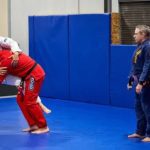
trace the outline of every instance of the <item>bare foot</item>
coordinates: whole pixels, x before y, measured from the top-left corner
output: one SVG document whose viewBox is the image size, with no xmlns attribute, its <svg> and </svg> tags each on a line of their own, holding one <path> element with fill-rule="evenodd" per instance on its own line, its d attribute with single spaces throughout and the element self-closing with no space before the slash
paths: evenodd
<svg viewBox="0 0 150 150">
<path fill-rule="evenodd" d="M 43 128 L 40 128 L 36 130 L 32 131 L 31 132 L 31 133 L 36 134 L 40 134 L 49 132 L 49 128 L 47 127 Z"/>
<path fill-rule="evenodd" d="M 46 107 L 41 109 L 47 114 L 51 113 L 52 111 Z"/>
<path fill-rule="evenodd" d="M 144 142 L 150 142 L 150 137 L 146 137 L 141 141 Z"/>
<path fill-rule="evenodd" d="M 28 128 L 23 129 L 22 131 L 25 132 L 30 132 L 38 129 L 38 126 L 34 125 L 35 126 L 32 126 Z"/>
<path fill-rule="evenodd" d="M 51 113 L 51 110 L 46 107 L 42 102 L 39 102 L 39 104 L 41 108 L 44 112 L 48 114 Z"/>
<path fill-rule="evenodd" d="M 144 136 L 142 136 L 136 133 L 132 133 L 134 134 L 128 135 L 128 138 L 144 138 Z"/>
</svg>

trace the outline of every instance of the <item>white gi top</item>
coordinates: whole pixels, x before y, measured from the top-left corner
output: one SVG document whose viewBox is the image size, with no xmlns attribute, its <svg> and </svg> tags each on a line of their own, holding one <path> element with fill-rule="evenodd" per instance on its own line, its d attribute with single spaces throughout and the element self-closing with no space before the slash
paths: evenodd
<svg viewBox="0 0 150 150">
<path fill-rule="evenodd" d="M 0 49 L 4 48 L 8 49 L 7 48 L 12 50 L 12 52 L 18 51 L 22 51 L 21 50 L 19 47 L 18 43 L 12 39 L 7 37 L 4 37 L 0 36 Z"/>
<path fill-rule="evenodd" d="M 12 39 L 7 37 L 4 37 L 0 36 L 0 51 L 2 48 L 6 49 L 4 48 L 9 49 L 11 49 L 12 52 L 21 51 L 22 51 L 19 47 L 18 43 Z M 20 80 L 22 80 L 18 77 L 10 75 L 7 75 L 7 76 L 4 82 L 3 83 L 3 84 L 12 85 L 18 86 L 20 84 Z"/>
</svg>

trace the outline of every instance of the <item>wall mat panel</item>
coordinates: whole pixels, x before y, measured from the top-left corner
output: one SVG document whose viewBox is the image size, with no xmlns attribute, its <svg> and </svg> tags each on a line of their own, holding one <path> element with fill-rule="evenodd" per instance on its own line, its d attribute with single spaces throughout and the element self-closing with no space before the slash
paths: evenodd
<svg viewBox="0 0 150 150">
<path fill-rule="evenodd" d="M 133 89 L 130 91 L 127 90 L 128 74 L 129 76 L 131 65 L 131 59 L 135 46 L 127 45 L 112 45 L 111 48 L 111 61 L 110 65 L 111 69 L 110 84 L 110 91 L 111 101 L 111 105 L 117 106 L 126 107 L 132 108 L 134 105 L 134 89 Z"/>
<path fill-rule="evenodd" d="M 110 37 L 110 16 L 107 14 L 93 14 L 91 15 L 73 15 L 69 16 L 69 38 L 70 60 L 70 96 L 72 100 L 79 101 L 94 103 L 105 104 L 109 104 L 109 59 Z"/>
<path fill-rule="evenodd" d="M 41 96 L 56 98 L 64 99 L 68 99 L 69 91 L 69 70 L 68 64 L 69 66 L 68 57 L 69 59 L 68 53 L 69 49 L 68 48 L 68 16 L 35 16 L 29 18 L 29 22 L 30 42 L 30 56 L 32 56 L 44 69 L 46 73 L 46 77 L 41 92 Z"/>
</svg>

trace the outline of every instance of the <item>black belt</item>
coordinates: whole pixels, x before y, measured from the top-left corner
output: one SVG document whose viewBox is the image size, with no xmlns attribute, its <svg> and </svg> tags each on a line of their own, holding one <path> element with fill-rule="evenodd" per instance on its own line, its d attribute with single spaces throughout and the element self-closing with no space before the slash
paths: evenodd
<svg viewBox="0 0 150 150">
<path fill-rule="evenodd" d="M 23 86 L 23 82 L 24 82 L 26 77 L 32 72 L 35 67 L 36 67 L 37 63 L 35 62 L 33 66 L 29 69 L 25 76 L 21 78 L 20 86 Z"/>
</svg>

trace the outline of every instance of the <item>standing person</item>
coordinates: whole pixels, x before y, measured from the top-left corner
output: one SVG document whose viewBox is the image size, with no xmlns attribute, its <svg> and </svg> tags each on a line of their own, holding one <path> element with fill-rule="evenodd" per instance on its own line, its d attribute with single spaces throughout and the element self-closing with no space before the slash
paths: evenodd
<svg viewBox="0 0 150 150">
<path fill-rule="evenodd" d="M 29 125 L 29 130 L 30 128 L 31 133 L 39 134 L 48 132 L 49 130 L 48 126 L 42 111 L 39 105 L 36 101 L 40 90 L 40 88 L 44 79 L 45 74 L 44 71 L 41 66 L 28 56 L 23 53 L 20 53 L 19 56 L 19 60 L 17 66 L 14 68 L 11 64 L 12 60 L 9 58 L 12 56 L 12 52 L 9 50 L 1 50 L 0 53 L 0 67 L 7 67 L 7 72 L 5 75 L 1 75 L 0 78 L 0 83 L 2 83 L 6 76 L 9 74 L 22 78 L 23 82 L 22 81 L 23 84 L 19 90 L 17 97 L 17 101 L 19 106 L 23 113 L 23 114 Z"/>
<path fill-rule="evenodd" d="M 137 43 L 137 47 L 133 55 L 132 62 L 132 67 L 130 76 L 129 81 L 128 87 L 132 86 L 133 81 L 134 81 L 136 85 L 135 94 L 136 98 L 135 107 L 136 116 L 137 120 L 137 124 L 135 133 L 128 135 L 128 138 L 142 138 L 142 141 L 145 142 L 150 142 L 150 27 L 145 25 L 138 25 L 137 27 L 136 25 L 134 36 L 135 42 Z"/>
</svg>

